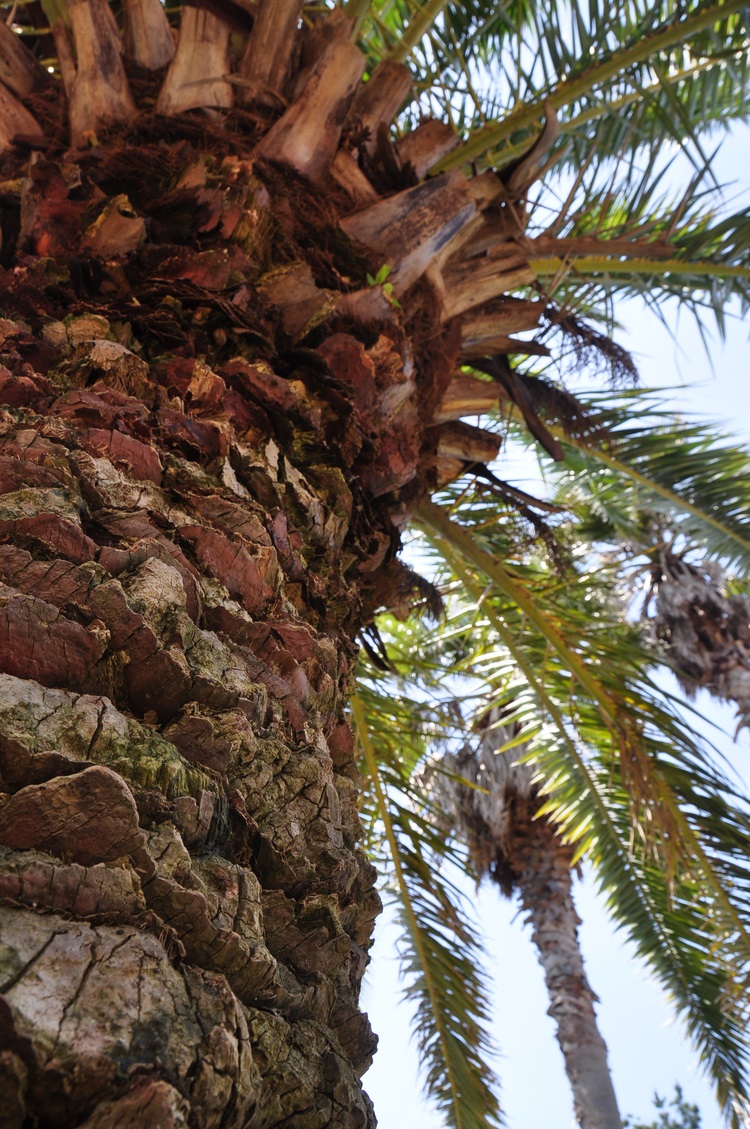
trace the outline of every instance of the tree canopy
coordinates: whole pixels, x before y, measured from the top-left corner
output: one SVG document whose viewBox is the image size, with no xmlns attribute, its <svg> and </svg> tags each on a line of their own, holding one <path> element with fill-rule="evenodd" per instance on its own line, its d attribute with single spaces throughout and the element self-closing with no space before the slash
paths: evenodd
<svg viewBox="0 0 750 1129">
<path fill-rule="evenodd" d="M 0 88 L 4 266 L 7 270 L 13 426 L 37 434 L 71 386 L 82 396 L 44 458 L 102 458 L 65 511 L 78 547 L 132 573 L 144 564 L 117 546 L 140 536 L 182 569 L 172 617 L 128 575 L 133 603 L 153 617 L 153 647 L 169 693 L 134 677 L 135 660 L 109 657 L 107 690 L 135 716 L 176 736 L 185 718 L 223 698 L 225 671 L 253 671 L 275 621 L 269 576 L 286 585 L 284 612 L 325 635 L 318 666 L 325 675 L 362 622 L 366 654 L 351 711 L 368 782 L 363 801 L 373 855 L 382 858 L 399 894 L 427 1084 L 450 1124 L 463 1129 L 500 1124 L 499 1103 L 484 1053 L 486 1005 L 476 939 L 459 897 L 437 868 L 442 858 L 466 867 L 466 852 L 448 832 L 430 781 L 494 710 L 511 733 L 498 752 L 524 758 L 543 815 L 577 858 L 592 861 L 612 913 L 674 996 L 734 1126 L 748 1115 L 747 1009 L 750 948 L 750 825 L 747 801 L 657 678 L 660 666 L 747 709 L 745 644 L 750 494 L 747 454 L 700 424 L 683 424 L 638 385 L 629 343 L 617 339 L 617 301 L 638 294 L 662 317 L 673 307 L 723 321 L 750 304 L 750 213 L 714 178 L 713 152 L 749 108 L 747 0 L 586 3 L 382 0 L 162 6 L 157 0 L 33 0 L 0 4 Z M 223 844 L 238 868 L 255 865 L 299 907 L 306 896 L 272 837 L 288 839 L 316 894 L 341 895 L 314 826 L 303 845 L 274 823 L 248 754 L 232 792 L 247 841 Z M 347 1100 L 362 1121 L 372 1117 L 353 1077 L 371 1048 L 355 1007 L 371 912 L 364 876 L 357 922 L 329 917 L 344 946 L 356 933 L 359 965 L 325 980 L 340 1037 L 354 1016 Z M 54 617 L 93 654 L 105 654 L 122 622 L 81 584 L 80 604 L 55 591 Z M 509 436 L 536 449 L 554 488 L 540 499 L 499 478 L 493 461 Z M 185 764 L 165 737 L 164 792 L 185 786 L 227 799 L 224 781 Z M 288 684 L 265 671 L 279 745 L 307 732 Z M 274 1001 L 293 1025 L 310 1000 L 269 956 Z M 338 772 L 348 814 L 339 863 L 356 871 L 354 784 Z M 207 920 L 205 947 L 188 937 L 191 961 L 211 972 L 227 947 Z M 130 526 L 107 517 L 83 537 L 84 491 L 104 513 L 126 499 Z M 423 540 L 417 572 L 395 562 L 400 531 L 410 525 Z M 647 574 L 651 614 L 639 620 L 627 579 Z M 88 694 L 88 666 L 74 686 L 52 660 L 44 685 Z M 42 648 L 31 645 L 9 674 L 33 682 Z M 231 988 L 257 1002 L 244 977 L 251 949 L 241 946 Z M 585 396 L 565 378 L 586 368 L 605 390 Z M 340 764 L 304 762 L 317 781 L 348 764 L 341 734 Z M 57 546 L 32 540 L 34 578 Z M 255 860 L 251 802 L 267 837 Z M 236 721 L 247 747 L 258 736 L 246 716 Z M 331 1085 L 314 1047 L 319 1093 Z M 233 545 L 252 561 L 237 578 Z M 441 630 L 427 626 L 414 609 L 433 611 Z M 106 460 L 126 446 L 125 472 Z M 106 584 L 130 608 L 113 570 Z M 104 372 L 108 400 L 89 390 Z M 27 354 L 55 379 L 24 368 Z"/>
</svg>

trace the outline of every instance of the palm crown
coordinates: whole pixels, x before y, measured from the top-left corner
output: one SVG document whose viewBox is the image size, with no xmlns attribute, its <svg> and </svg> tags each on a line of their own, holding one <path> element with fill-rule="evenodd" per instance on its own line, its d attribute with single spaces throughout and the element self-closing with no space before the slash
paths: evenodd
<svg viewBox="0 0 750 1129">
<path fill-rule="evenodd" d="M 538 809 L 596 868 L 610 908 L 668 988 L 701 1048 L 723 1103 L 740 1118 L 745 1107 L 745 919 L 747 804 L 654 676 L 659 664 L 670 665 L 689 693 L 700 685 L 736 702 L 743 722 L 746 709 L 745 604 L 741 545 L 748 457 L 735 447 L 718 445 L 710 428 L 693 425 L 687 444 L 711 445 L 709 458 L 685 461 L 673 442 L 674 433 L 646 394 L 630 392 L 627 409 L 606 410 L 603 397 L 594 398 L 603 449 L 576 439 L 565 440 L 567 460 L 549 466 L 559 509 L 543 536 L 489 486 L 455 491 L 444 499 L 466 522 L 459 527 L 434 506 L 421 519 L 444 571 L 451 614 L 437 634 L 416 622 L 388 626 L 388 648 L 412 708 L 388 706 L 369 720 L 391 775 L 399 744 L 393 722 L 421 734 L 421 761 L 409 760 L 391 784 L 398 794 L 409 780 L 410 803 L 430 807 L 414 763 L 428 763 L 429 748 L 459 747 L 473 727 L 471 719 L 497 709 L 517 730 L 502 741 L 503 756 L 529 764 L 546 802 Z M 668 580 L 679 592 L 643 627 L 626 615 L 634 591 L 622 579 L 655 572 L 663 587 Z M 437 794 L 458 790 L 473 809 L 502 800 L 485 798 L 488 779 L 454 754 L 432 771 L 447 777 Z M 675 605 L 686 615 L 705 617 L 690 649 L 667 636 L 679 628 Z M 728 593 L 706 555 L 741 565 Z M 725 633 L 718 643 L 707 629 L 706 608 L 732 600 L 733 619 L 722 610 L 711 622 Z M 665 537 L 684 563 L 663 575 Z M 717 473 L 737 491 L 716 500 Z M 389 684 L 389 676 L 369 669 L 368 685 Z M 416 826 L 408 814 L 400 828 L 408 841 Z M 462 782 L 468 777 L 480 791 L 473 800 Z M 648 422 L 638 423 L 638 400 L 649 414 Z M 428 843 L 439 859 L 440 836 Z M 696 579 L 709 570 L 696 597 Z"/>
</svg>

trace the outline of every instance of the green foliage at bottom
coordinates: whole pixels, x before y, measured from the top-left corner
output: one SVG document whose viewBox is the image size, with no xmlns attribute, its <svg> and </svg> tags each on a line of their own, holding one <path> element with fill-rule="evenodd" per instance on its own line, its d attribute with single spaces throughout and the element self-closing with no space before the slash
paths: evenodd
<svg viewBox="0 0 750 1129">
<path fill-rule="evenodd" d="M 622 1129 L 701 1129 L 701 1115 L 697 1106 L 684 1100 L 682 1089 L 677 1083 L 674 1096 L 669 1103 L 658 1095 L 654 1096 L 654 1105 L 657 1112 L 657 1120 L 646 1122 L 637 1122 L 629 1117 L 624 1120 Z"/>
</svg>

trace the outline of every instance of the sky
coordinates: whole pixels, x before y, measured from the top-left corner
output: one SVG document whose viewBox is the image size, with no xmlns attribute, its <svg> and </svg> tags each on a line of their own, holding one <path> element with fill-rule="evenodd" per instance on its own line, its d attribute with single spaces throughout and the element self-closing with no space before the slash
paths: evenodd
<svg viewBox="0 0 750 1129">
<path fill-rule="evenodd" d="M 599 997 L 598 1020 L 606 1043 L 621 1113 L 653 1121 L 653 1094 L 672 1097 L 675 1082 L 681 1084 L 686 1098 L 701 1107 L 702 1129 L 719 1129 L 723 1124 L 711 1085 L 702 1074 L 697 1054 L 664 994 L 623 935 L 615 933 L 589 874 L 573 890 L 581 922 L 580 937 L 588 979 Z M 528 929 L 517 915 L 517 904 L 503 899 L 497 889 L 486 884 L 477 892 L 467 887 L 485 938 L 493 1006 L 492 1036 L 501 1053 L 494 1065 L 501 1079 L 501 1102 L 509 1129 L 570 1129 L 575 1125 L 569 1088 L 547 1008 L 546 992 Z M 730 319 L 725 342 L 715 334 L 707 353 L 693 319 L 683 316 L 672 335 L 638 302 L 627 302 L 617 310 L 623 329 L 616 337 L 634 353 L 644 387 L 673 387 L 672 402 L 676 411 L 696 414 L 723 424 L 727 432 L 750 444 L 750 323 Z M 362 1004 L 382 1042 L 363 1084 L 374 1102 L 380 1129 L 443 1129 L 444 1123 L 421 1094 L 416 1051 L 409 1038 L 410 1009 L 400 1001 L 396 928 L 388 911 L 377 922 L 372 961 L 364 980 Z M 733 712 L 701 694 L 693 704 L 706 719 L 707 732 L 750 790 L 750 738 L 745 731 L 734 743 Z M 743 176 L 750 182 L 750 127 L 736 131 L 717 164 L 718 177 L 726 182 Z M 719 738 L 711 725 L 719 725 L 727 735 Z"/>
</svg>

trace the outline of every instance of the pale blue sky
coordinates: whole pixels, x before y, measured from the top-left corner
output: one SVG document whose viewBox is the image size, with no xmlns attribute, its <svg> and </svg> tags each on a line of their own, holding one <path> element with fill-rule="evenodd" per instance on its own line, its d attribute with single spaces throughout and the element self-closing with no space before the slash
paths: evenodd
<svg viewBox="0 0 750 1129">
<path fill-rule="evenodd" d="M 576 904 L 582 920 L 581 940 L 589 980 L 600 998 L 599 1021 L 607 1045 L 621 1112 L 645 1118 L 653 1114 L 652 1097 L 655 1090 L 671 1096 L 675 1081 L 681 1084 L 687 1098 L 701 1106 L 703 1129 L 720 1129 L 722 1122 L 710 1084 L 702 1077 L 697 1056 L 662 991 L 634 955 L 628 942 L 613 931 L 591 881 L 576 883 Z M 527 928 L 515 917 L 517 905 L 502 899 L 496 889 L 485 885 L 475 903 L 486 938 L 494 1002 L 493 1036 L 502 1053 L 496 1065 L 502 1081 L 502 1103 L 509 1129 L 570 1129 L 574 1124 L 571 1099 L 547 1006 L 543 981 Z M 709 363 L 696 326 L 684 316 L 673 338 L 641 305 L 631 301 L 617 310 L 624 330 L 617 338 L 635 353 L 644 387 L 674 386 L 674 405 L 677 411 L 694 412 L 726 424 L 727 430 L 750 443 L 750 324 L 730 321 L 726 342 L 713 341 Z M 443 1129 L 443 1121 L 425 1102 L 419 1085 L 416 1053 L 408 1038 L 410 1011 L 401 1003 L 393 921 L 387 913 L 378 923 L 372 962 L 364 984 L 363 1003 L 382 1042 L 374 1065 L 365 1077 L 365 1086 L 374 1102 L 381 1129 Z M 750 179 L 750 129 L 736 130 L 717 167 L 720 179 Z M 744 734 L 735 745 L 730 737 L 719 744 L 750 789 L 750 739 Z M 704 694 L 695 703 L 706 718 L 733 732 L 732 710 L 719 708 Z"/>
</svg>

